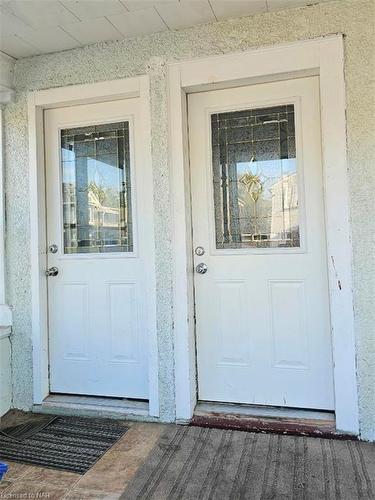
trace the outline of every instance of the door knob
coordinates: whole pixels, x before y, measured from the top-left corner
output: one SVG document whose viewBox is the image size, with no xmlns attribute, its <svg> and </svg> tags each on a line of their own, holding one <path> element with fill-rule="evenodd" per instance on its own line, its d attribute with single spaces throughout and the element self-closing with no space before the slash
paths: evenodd
<svg viewBox="0 0 375 500">
<path fill-rule="evenodd" d="M 51 267 L 45 271 L 46 276 L 48 277 L 52 277 L 57 276 L 59 271 L 57 267 Z"/>
<path fill-rule="evenodd" d="M 56 244 L 52 244 L 50 245 L 49 245 L 48 249 L 50 253 L 55 254 L 57 253 L 58 249 L 57 245 Z"/>
<path fill-rule="evenodd" d="M 199 263 L 196 267 L 196 269 L 195 269 L 198 274 L 205 274 L 207 272 L 208 268 L 206 264 L 204 263 Z"/>
</svg>

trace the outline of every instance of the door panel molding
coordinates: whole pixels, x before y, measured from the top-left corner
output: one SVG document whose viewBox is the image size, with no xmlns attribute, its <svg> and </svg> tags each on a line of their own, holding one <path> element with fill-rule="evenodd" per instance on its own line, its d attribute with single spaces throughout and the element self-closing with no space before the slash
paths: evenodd
<svg viewBox="0 0 375 500">
<path fill-rule="evenodd" d="M 338 430 L 358 435 L 359 431 L 358 400 L 356 372 L 352 278 L 352 251 L 350 239 L 348 178 L 347 174 L 344 63 L 342 34 L 231 54 L 172 64 L 168 66 L 169 100 L 170 161 L 172 172 L 172 208 L 174 228 L 174 308 L 176 403 L 176 419 L 185 420 L 191 418 L 197 401 L 196 388 L 195 345 L 192 258 L 190 190 L 188 171 L 189 160 L 187 148 L 188 142 L 187 111 L 186 99 L 188 93 L 296 78 L 304 76 L 319 76 L 320 85 L 324 196 L 325 200 L 325 218 L 327 237 L 327 263 L 329 279 L 330 310 L 333 350 L 336 426 Z"/>
<path fill-rule="evenodd" d="M 283 299 L 285 295 L 285 289 L 294 290 L 295 296 L 293 297 L 295 304 L 293 310 L 296 315 L 295 321 L 299 323 L 298 327 L 291 330 L 297 330 L 308 332 L 306 328 L 306 311 L 305 280 L 278 279 L 278 280 L 272 279 L 268 281 L 268 287 L 271 335 L 273 346 L 273 368 L 290 368 L 304 370 L 310 369 L 310 361 L 309 342 L 307 337 L 296 335 L 294 341 L 287 346 L 290 348 L 291 344 L 296 348 L 294 352 L 300 354 L 293 360 L 288 359 L 289 353 L 284 356 L 280 352 L 286 344 L 285 339 L 278 339 L 278 331 L 282 330 L 279 327 L 283 319 L 283 315 L 287 313 L 284 309 L 284 304 L 280 304 L 277 308 L 277 288 L 281 288 Z M 290 321 L 291 316 L 287 314 L 286 322 Z M 277 317 L 274 313 L 275 308 L 278 312 Z M 300 358 L 299 362 L 296 358 Z M 298 353 L 298 346 L 300 350 Z"/>
</svg>

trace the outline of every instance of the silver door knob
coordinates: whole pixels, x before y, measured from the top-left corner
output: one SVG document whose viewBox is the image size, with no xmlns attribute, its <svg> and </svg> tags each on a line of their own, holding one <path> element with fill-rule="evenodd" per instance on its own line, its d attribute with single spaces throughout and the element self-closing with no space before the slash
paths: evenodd
<svg viewBox="0 0 375 500">
<path fill-rule="evenodd" d="M 206 264 L 204 263 L 199 263 L 196 267 L 195 269 L 198 274 L 205 274 L 207 272 L 208 268 Z"/>
<path fill-rule="evenodd" d="M 58 246 L 56 244 L 52 244 L 50 245 L 49 245 L 48 249 L 50 253 L 55 254 L 56 254 L 58 250 Z"/>
<path fill-rule="evenodd" d="M 59 271 L 57 267 L 51 267 L 45 271 L 46 276 L 51 277 L 57 276 Z"/>
</svg>

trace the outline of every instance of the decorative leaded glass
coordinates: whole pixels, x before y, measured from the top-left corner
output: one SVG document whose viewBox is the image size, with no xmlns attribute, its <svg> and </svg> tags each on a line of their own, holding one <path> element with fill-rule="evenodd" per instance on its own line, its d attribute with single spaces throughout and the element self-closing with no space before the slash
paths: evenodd
<svg viewBox="0 0 375 500">
<path fill-rule="evenodd" d="M 272 107 L 221 113 L 211 115 L 213 179 L 215 214 L 216 245 L 217 249 L 300 247 L 299 210 L 294 113 L 294 105 L 281 105 Z"/>
<path fill-rule="evenodd" d="M 78 253 L 133 252 L 133 247 L 129 139 L 129 122 L 115 123 L 61 130 L 61 158 L 63 205 L 64 248 L 66 254 Z"/>
</svg>

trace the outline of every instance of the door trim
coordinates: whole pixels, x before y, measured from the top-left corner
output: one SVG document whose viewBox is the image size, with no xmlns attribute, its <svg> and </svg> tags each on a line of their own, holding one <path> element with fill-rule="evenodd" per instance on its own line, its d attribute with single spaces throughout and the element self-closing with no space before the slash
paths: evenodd
<svg viewBox="0 0 375 500">
<path fill-rule="evenodd" d="M 174 261 L 174 293 L 173 300 L 175 356 L 176 420 L 190 420 L 197 402 L 196 379 L 193 276 L 189 172 L 187 112 L 186 98 L 188 93 L 317 75 L 320 79 L 323 174 L 329 287 L 334 374 L 335 408 L 337 430 L 359 435 L 358 396 L 357 392 L 352 281 L 352 255 L 349 218 L 349 191 L 347 174 L 344 64 L 343 35 L 335 35 L 306 41 L 302 41 L 227 55 L 170 64 L 168 68 L 169 99 L 170 161 L 172 176 L 172 198 Z"/>
<path fill-rule="evenodd" d="M 43 116 L 44 110 L 59 107 L 102 102 L 139 97 L 143 124 L 143 132 L 146 137 L 148 163 L 151 170 L 151 134 L 149 100 L 149 76 L 141 76 L 133 78 L 121 79 L 90 84 L 76 85 L 32 92 L 28 92 L 29 171 L 30 193 L 30 222 L 32 317 L 33 373 L 33 405 L 41 405 L 43 401 L 49 394 L 49 376 L 47 306 L 47 282 L 44 272 L 46 268 L 46 221 L 44 159 L 44 135 Z M 149 333 L 149 416 L 159 417 L 159 394 L 157 332 L 155 327 Z M 155 296 L 151 300 L 154 317 L 149 320 L 156 326 L 156 313 Z M 150 278 L 155 282 L 155 268 Z M 151 255 L 154 264 L 154 257 Z"/>
</svg>

